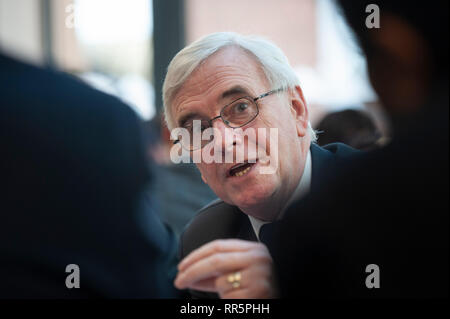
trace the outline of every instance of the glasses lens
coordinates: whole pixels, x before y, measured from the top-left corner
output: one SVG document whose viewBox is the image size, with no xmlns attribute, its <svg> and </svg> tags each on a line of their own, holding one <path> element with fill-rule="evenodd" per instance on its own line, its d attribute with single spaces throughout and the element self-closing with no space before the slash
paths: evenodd
<svg viewBox="0 0 450 319">
<path fill-rule="evenodd" d="M 258 113 L 258 109 L 256 103 L 252 99 L 248 98 L 241 98 L 226 106 L 222 111 L 222 117 L 228 126 L 233 127 L 240 127 L 250 122 L 256 117 Z"/>
<path fill-rule="evenodd" d="M 183 138 L 180 140 L 182 147 L 189 151 L 193 151 L 199 149 L 203 147 L 214 139 L 213 134 L 208 134 L 210 126 L 209 120 L 193 120 L 185 125 L 184 128 L 189 132 L 189 138 Z M 202 139 L 205 138 L 205 140 Z"/>
</svg>

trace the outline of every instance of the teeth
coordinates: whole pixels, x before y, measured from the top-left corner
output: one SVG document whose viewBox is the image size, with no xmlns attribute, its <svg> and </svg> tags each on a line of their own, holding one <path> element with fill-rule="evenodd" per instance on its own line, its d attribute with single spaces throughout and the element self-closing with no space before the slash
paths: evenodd
<svg viewBox="0 0 450 319">
<path fill-rule="evenodd" d="M 245 175 L 251 168 L 252 167 L 248 167 L 242 171 L 235 174 L 235 176 L 239 176 L 237 177 Z"/>
</svg>

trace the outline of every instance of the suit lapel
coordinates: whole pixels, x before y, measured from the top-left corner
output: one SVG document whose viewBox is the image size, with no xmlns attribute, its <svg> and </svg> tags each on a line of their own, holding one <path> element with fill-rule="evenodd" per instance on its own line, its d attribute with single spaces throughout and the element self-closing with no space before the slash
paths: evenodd
<svg viewBox="0 0 450 319">
<path fill-rule="evenodd" d="M 239 217 L 241 220 L 239 224 L 239 228 L 236 234 L 236 238 L 244 240 L 253 241 L 258 241 L 258 240 L 252 226 L 250 221 L 247 215 L 241 211 L 236 207 L 236 209 L 240 212 Z"/>
<path fill-rule="evenodd" d="M 314 191 L 320 187 L 320 180 L 325 171 L 330 169 L 330 167 L 334 161 L 334 154 L 327 150 L 314 144 L 312 144 L 310 148 L 311 152 L 311 163 L 312 167 L 311 178 L 311 191 Z M 258 241 L 257 237 L 254 231 L 250 221 L 247 215 L 235 207 L 236 218 L 240 219 L 238 224 L 239 228 L 235 236 L 235 238 L 252 241 Z M 260 241 L 266 244 L 269 242 L 272 235 L 273 227 L 272 223 L 270 224 L 266 224 L 261 227 L 260 234 Z"/>
<path fill-rule="evenodd" d="M 334 154 L 331 152 L 313 143 L 312 143 L 310 148 L 311 152 L 311 161 L 312 165 L 311 180 L 311 192 L 316 192 L 320 187 L 322 178 L 325 174 L 333 169 L 334 162 Z"/>
</svg>

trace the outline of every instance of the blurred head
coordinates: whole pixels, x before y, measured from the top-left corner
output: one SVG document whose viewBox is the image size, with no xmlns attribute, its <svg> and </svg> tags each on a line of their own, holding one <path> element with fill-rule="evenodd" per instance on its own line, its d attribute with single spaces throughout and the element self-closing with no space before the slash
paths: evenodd
<svg viewBox="0 0 450 319">
<path fill-rule="evenodd" d="M 372 84 L 379 96 L 383 105 L 390 114 L 396 116 L 402 116 L 418 111 L 428 98 L 434 85 L 445 77 L 448 81 L 448 1 L 418 2 L 419 3 L 403 0 L 390 1 L 386 0 L 376 1 L 380 12 L 380 28 L 367 28 L 365 22 L 368 15 L 365 11 L 367 5 L 374 1 L 359 1 L 339 0 L 343 13 L 351 27 L 354 31 L 367 58 L 369 73 Z"/>
<path fill-rule="evenodd" d="M 203 179 L 221 199 L 230 204 L 238 206 L 245 213 L 264 220 L 274 220 L 290 198 L 301 177 L 311 141 L 315 136 L 309 124 L 308 110 L 297 78 L 281 50 L 271 43 L 258 37 L 247 37 L 232 33 L 215 33 L 199 40 L 180 51 L 170 63 L 163 88 L 163 96 L 166 118 L 169 128 L 184 127 L 194 120 L 210 119 L 219 116 L 224 106 L 242 97 L 246 96 L 252 99 L 273 90 L 282 89 L 256 101 L 259 114 L 251 121 L 240 129 L 254 128 L 257 133 L 254 137 L 234 133 L 231 139 L 226 139 L 229 129 L 222 119 L 213 120 L 212 125 L 220 134 L 221 138 L 214 138 L 213 142 L 223 154 L 232 153 L 235 159 L 243 150 L 244 165 L 235 163 L 209 163 L 202 162 L 197 164 Z M 278 159 L 273 174 L 260 174 L 260 167 L 270 164 L 261 162 L 258 154 L 249 150 L 261 149 L 270 156 L 277 151 Z M 278 143 L 272 146 L 269 137 L 269 128 L 276 128 L 278 132 Z M 265 137 L 259 134 L 258 129 L 267 129 Z M 202 151 L 197 149 L 191 153 Z"/>
<path fill-rule="evenodd" d="M 378 147 L 377 143 L 381 137 L 381 134 L 370 117 L 364 111 L 349 109 L 341 111 L 330 113 L 323 118 L 317 126 L 316 128 L 320 133 L 318 140 L 318 144 L 321 146 L 331 143 L 340 142 L 348 145 L 356 149 L 363 150 L 370 150 Z"/>
</svg>

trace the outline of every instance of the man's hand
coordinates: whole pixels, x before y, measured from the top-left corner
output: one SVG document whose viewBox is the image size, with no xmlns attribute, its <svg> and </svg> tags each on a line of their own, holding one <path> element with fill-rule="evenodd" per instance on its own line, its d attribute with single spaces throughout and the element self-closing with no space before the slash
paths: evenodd
<svg viewBox="0 0 450 319">
<path fill-rule="evenodd" d="M 225 240 L 216 240 L 204 245 L 192 252 L 186 257 L 182 261 L 178 266 L 179 272 L 175 281 L 175 286 L 180 289 L 190 288 L 191 289 L 218 293 L 221 298 L 231 299 L 232 298 L 276 298 L 278 295 L 274 275 L 272 259 L 265 245 L 261 243 L 232 239 Z"/>
</svg>

